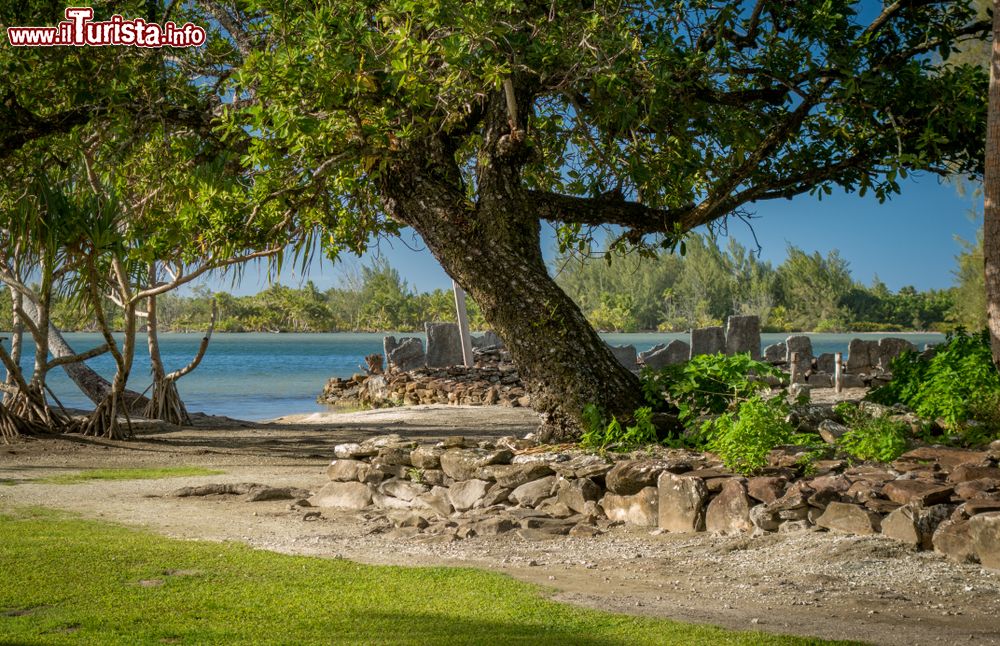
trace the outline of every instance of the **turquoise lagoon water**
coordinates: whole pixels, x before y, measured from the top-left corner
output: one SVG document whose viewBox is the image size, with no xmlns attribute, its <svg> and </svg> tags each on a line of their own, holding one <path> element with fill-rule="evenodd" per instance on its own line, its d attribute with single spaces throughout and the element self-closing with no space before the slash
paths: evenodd
<svg viewBox="0 0 1000 646">
<path fill-rule="evenodd" d="M 314 412 L 326 408 L 314 401 L 328 378 L 336 376 L 345 377 L 360 371 L 364 355 L 382 351 L 383 333 L 262 334 L 215 334 L 201 366 L 179 381 L 179 389 L 189 410 L 249 420 L 268 419 L 292 413 Z M 810 334 L 815 353 L 846 351 L 851 338 L 876 339 L 887 336 L 902 336 L 922 348 L 924 343 L 937 343 L 945 338 L 939 334 Z M 161 351 L 168 371 L 187 365 L 196 351 L 202 334 L 161 334 Z M 641 352 L 659 343 L 688 338 L 686 333 L 639 333 L 635 334 L 603 334 L 603 338 L 611 344 L 632 344 Z M 60 368 L 50 374 L 49 383 L 59 400 L 67 407 L 87 408 L 91 404 L 76 388 Z M 141 392 L 149 385 L 149 367 L 144 335 L 140 335 L 130 387 Z M 103 342 L 98 334 L 70 333 L 65 338 L 79 353 Z M 114 362 L 108 354 L 87 362 L 108 379 L 114 374 Z M 763 334 L 764 346 L 784 339 L 788 334 Z M 29 343 L 24 358 L 25 367 L 30 366 L 31 349 Z"/>
</svg>

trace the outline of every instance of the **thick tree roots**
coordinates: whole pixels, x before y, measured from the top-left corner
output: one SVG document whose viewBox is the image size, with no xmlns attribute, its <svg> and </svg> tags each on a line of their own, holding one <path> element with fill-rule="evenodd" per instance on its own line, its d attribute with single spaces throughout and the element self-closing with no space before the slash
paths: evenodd
<svg viewBox="0 0 1000 646">
<path fill-rule="evenodd" d="M 152 395 L 143 412 L 144 417 L 155 419 L 181 426 L 190 426 L 192 421 L 177 390 L 176 381 L 172 379 L 165 379 L 154 383 Z"/>
<path fill-rule="evenodd" d="M 133 435 L 133 430 L 124 395 L 120 394 L 110 394 L 102 400 L 84 423 L 80 432 L 85 435 L 119 440 L 130 439 Z M 124 422 L 119 418 L 120 414 L 125 416 Z"/>
<path fill-rule="evenodd" d="M 20 416 L 10 411 L 2 404 L 0 404 L 0 438 L 4 443 L 8 443 L 20 436 L 44 434 L 50 430 L 43 424 Z"/>
</svg>

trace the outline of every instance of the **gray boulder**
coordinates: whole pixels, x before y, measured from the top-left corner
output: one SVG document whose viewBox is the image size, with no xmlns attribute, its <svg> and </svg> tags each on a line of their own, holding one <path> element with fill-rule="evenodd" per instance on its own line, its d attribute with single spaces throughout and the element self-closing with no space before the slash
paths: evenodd
<svg viewBox="0 0 1000 646">
<path fill-rule="evenodd" d="M 384 351 L 387 368 L 394 368 L 401 371 L 410 371 L 419 369 L 424 367 L 427 362 L 422 340 L 415 337 L 404 337 L 398 341 L 392 336 L 386 336 L 383 341 Z"/>
<path fill-rule="evenodd" d="M 933 534 L 932 541 L 935 552 L 942 554 L 950 559 L 961 563 L 968 562 L 976 562 L 978 558 L 976 548 L 973 542 L 971 531 L 970 521 L 959 519 L 949 519 L 941 523 Z"/>
<path fill-rule="evenodd" d="M 898 338 L 883 338 L 878 341 L 877 351 L 878 355 L 876 366 L 880 371 L 889 372 L 891 361 L 904 352 L 910 351 L 914 353 L 917 349 L 916 346 L 904 339 Z"/>
<path fill-rule="evenodd" d="M 472 508 L 476 502 L 483 498 L 489 489 L 490 483 L 483 480 L 471 479 L 460 482 L 455 482 L 448 490 L 448 498 L 453 507 L 458 511 L 466 511 Z"/>
<path fill-rule="evenodd" d="M 833 530 L 858 535 L 867 535 L 879 533 L 881 520 L 879 515 L 859 505 L 837 502 L 830 502 L 823 513 L 816 521 L 817 525 Z"/>
<path fill-rule="evenodd" d="M 637 351 L 634 345 L 630 345 L 614 346 L 609 344 L 608 346 L 614 356 L 619 362 L 629 370 L 635 370 L 637 367 Z"/>
<path fill-rule="evenodd" d="M 704 481 L 700 478 L 677 476 L 669 472 L 662 472 L 658 479 L 657 491 L 658 495 L 658 524 L 661 529 L 678 533 L 689 533 L 703 531 L 705 524 L 705 506 L 709 493 Z"/>
<path fill-rule="evenodd" d="M 760 318 L 754 315 L 728 317 L 725 332 L 726 354 L 731 355 L 749 352 L 753 359 L 760 360 L 761 354 Z"/>
<path fill-rule="evenodd" d="M 769 363 L 782 363 L 786 361 L 787 357 L 787 348 L 785 342 L 779 342 L 768 346 L 764 350 L 764 360 Z"/>
<path fill-rule="evenodd" d="M 314 507 L 327 507 L 360 510 L 369 506 L 372 502 L 373 486 L 359 482 L 337 482 L 333 481 L 328 483 L 309 499 L 310 505 Z"/>
<path fill-rule="evenodd" d="M 726 347 L 726 342 L 724 330 L 721 326 L 712 326 L 714 327 L 699 328 L 691 330 L 690 356 L 693 357 L 699 355 L 711 354 L 716 354 L 724 351 Z"/>
<path fill-rule="evenodd" d="M 551 475 L 553 471 L 547 463 L 540 462 L 507 465 L 501 464 L 484 466 L 475 471 L 475 476 L 483 479 L 494 481 L 501 487 L 514 489 L 526 483 Z"/>
<path fill-rule="evenodd" d="M 881 525 L 882 535 L 906 543 L 919 549 L 930 550 L 933 546 L 933 535 L 939 525 L 948 518 L 950 509 L 947 505 L 937 505 L 932 507 L 924 508 L 917 505 L 906 505 L 895 510 L 884 518 Z"/>
<path fill-rule="evenodd" d="M 878 341 L 871 341 L 859 339 L 852 339 L 849 344 L 847 363 L 847 371 L 851 373 L 869 373 L 873 371 L 878 363 Z"/>
<path fill-rule="evenodd" d="M 640 354 L 640 358 L 645 366 L 655 369 L 660 369 L 669 365 L 681 364 L 690 358 L 691 349 L 689 344 L 680 340 L 672 340 L 669 344 L 656 346 L 648 351 Z"/>
<path fill-rule="evenodd" d="M 788 337 L 785 342 L 786 348 L 786 360 L 790 372 L 796 375 L 796 383 L 805 383 L 807 378 L 807 372 L 811 369 L 813 356 L 811 339 L 807 336 L 803 335 L 794 335 Z M 798 360 L 793 364 L 792 359 L 794 353 Z"/>
<path fill-rule="evenodd" d="M 514 489 L 509 495 L 509 499 L 522 506 L 529 507 L 533 507 L 552 495 L 552 491 L 556 481 L 556 476 L 549 476 L 526 483 Z"/>
<path fill-rule="evenodd" d="M 345 459 L 338 459 L 331 462 L 327 470 L 327 475 L 330 480 L 342 482 L 358 481 L 362 480 L 361 474 L 369 468 L 368 463 L 359 460 Z"/>
<path fill-rule="evenodd" d="M 599 504 L 609 519 L 622 522 L 631 525 L 645 527 L 656 527 L 658 522 L 658 498 L 657 487 L 647 487 L 635 494 L 624 496 L 610 493 L 605 495 L 601 500 Z"/>
<path fill-rule="evenodd" d="M 705 520 L 706 530 L 713 533 L 730 534 L 737 534 L 749 532 L 754 528 L 750 518 L 750 503 L 744 483 L 739 478 L 731 478 L 726 480 L 721 492 L 707 507 Z"/>
<path fill-rule="evenodd" d="M 982 565 L 987 568 L 1000 570 L 1000 512 L 988 512 L 973 516 L 969 522 L 969 531 L 974 549 Z"/>
<path fill-rule="evenodd" d="M 578 513 L 584 513 L 587 508 L 586 503 L 592 501 L 597 501 L 601 496 L 601 488 L 588 478 L 579 478 L 570 480 L 564 479 L 560 480 L 557 491 L 557 499 L 570 509 Z"/>
<path fill-rule="evenodd" d="M 818 371 L 832 375 L 835 373 L 836 361 L 836 357 L 834 353 L 828 353 L 823 353 L 818 356 L 816 360 L 816 366 Z"/>
<path fill-rule="evenodd" d="M 832 388 L 834 385 L 834 376 L 828 373 L 820 372 L 815 372 L 810 374 L 806 383 L 812 388 Z"/>
<path fill-rule="evenodd" d="M 650 459 L 646 460 L 630 460 L 618 462 L 605 476 L 606 486 L 610 492 L 620 495 L 632 495 L 647 487 L 656 485 L 659 475 L 671 466 L 669 462 L 662 460 Z"/>
<path fill-rule="evenodd" d="M 472 344 L 474 349 L 504 348 L 503 340 L 492 330 L 487 330 L 480 336 L 472 336 Z"/>
<path fill-rule="evenodd" d="M 431 367 L 446 367 L 464 364 L 461 338 L 458 325 L 454 323 L 425 323 L 425 330 L 427 337 L 427 343 L 426 366 Z"/>
<path fill-rule="evenodd" d="M 489 465 L 509 463 L 512 457 L 512 453 L 506 449 L 489 450 L 485 449 L 451 449 L 444 452 L 440 458 L 441 468 L 448 477 L 458 481 L 470 479 L 474 477 L 478 469 Z"/>
</svg>

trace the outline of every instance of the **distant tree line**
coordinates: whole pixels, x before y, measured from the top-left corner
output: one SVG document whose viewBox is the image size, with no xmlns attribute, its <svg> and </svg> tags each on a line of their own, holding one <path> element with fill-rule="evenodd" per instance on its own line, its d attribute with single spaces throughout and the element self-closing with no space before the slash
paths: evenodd
<svg viewBox="0 0 1000 646">
<path fill-rule="evenodd" d="M 553 264 L 557 282 L 581 307 L 594 327 L 604 331 L 683 330 L 693 327 L 719 324 L 731 313 L 760 315 L 765 331 L 861 331 L 941 330 L 962 326 L 976 331 L 986 326 L 981 234 L 975 242 L 963 242 L 964 249 L 956 258 L 955 285 L 949 289 L 922 291 L 906 286 L 894 292 L 876 278 L 869 286 L 853 280 L 847 262 L 835 251 L 824 255 L 790 246 L 786 260 L 775 268 L 733 240 L 724 246 L 709 236 L 694 236 L 686 243 L 686 254 L 661 254 L 654 258 L 619 257 L 609 264 L 603 258 L 562 256 Z M 311 280 L 299 289 L 277 283 L 254 295 L 239 296 L 198 286 L 189 295 L 165 294 L 158 301 L 159 326 L 163 331 L 197 331 L 205 328 L 211 316 L 211 302 L 214 297 L 218 311 L 216 330 L 227 332 L 421 331 L 424 321 L 455 321 L 453 292 L 442 289 L 418 292 L 383 258 L 346 275 L 338 286 L 321 292 Z M 70 300 L 55 298 L 52 320 L 62 330 L 95 330 L 95 323 Z M 488 327 L 475 302 L 468 300 L 470 323 L 475 330 Z M 0 292 L 0 328 L 9 329 L 9 293 Z"/>
<path fill-rule="evenodd" d="M 921 291 L 907 285 L 894 293 L 877 278 L 868 286 L 853 279 L 847 263 L 836 250 L 825 255 L 790 246 L 785 260 L 775 268 L 732 239 L 724 247 L 712 236 L 693 236 L 686 242 L 686 254 L 662 254 L 654 258 L 616 258 L 610 263 L 599 257 L 564 256 L 557 261 L 557 282 L 577 302 L 594 326 L 605 331 L 679 330 L 722 323 L 732 313 L 758 315 L 767 331 L 869 331 L 942 330 L 961 326 L 978 330 L 985 325 L 985 296 L 982 272 L 982 239 L 964 243 L 964 250 L 956 257 L 955 285 L 949 289 Z"/>
</svg>

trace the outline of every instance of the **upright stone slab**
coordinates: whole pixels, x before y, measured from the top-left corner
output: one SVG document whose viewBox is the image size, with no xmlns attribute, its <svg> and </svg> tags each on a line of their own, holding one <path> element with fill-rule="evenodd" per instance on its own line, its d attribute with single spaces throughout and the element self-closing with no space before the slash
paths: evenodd
<svg viewBox="0 0 1000 646">
<path fill-rule="evenodd" d="M 427 337 L 427 346 L 426 365 L 433 368 L 463 365 L 464 361 L 460 333 L 458 325 L 454 323 L 425 323 L 425 329 Z"/>
<path fill-rule="evenodd" d="M 665 346 L 659 346 L 647 352 L 640 354 L 645 366 L 655 369 L 659 369 L 669 365 L 683 363 L 689 359 L 691 351 L 689 344 L 680 340 L 674 340 Z"/>
<path fill-rule="evenodd" d="M 679 533 L 690 533 L 705 530 L 705 508 L 709 493 L 704 481 L 699 478 L 677 476 L 665 470 L 658 478 L 658 525 L 663 530 Z"/>
<path fill-rule="evenodd" d="M 752 359 L 761 360 L 760 318 L 754 314 L 744 316 L 730 316 L 727 320 L 725 336 L 726 354 L 732 355 L 749 352 Z"/>
<path fill-rule="evenodd" d="M 421 339 L 414 337 L 404 337 L 398 341 L 392 336 L 385 336 L 384 341 L 384 350 L 387 368 L 395 368 L 401 371 L 411 371 L 425 367 L 426 357 Z"/>
<path fill-rule="evenodd" d="M 612 353 L 621 364 L 630 370 L 635 370 L 637 367 L 637 359 L 638 355 L 635 346 L 631 345 L 626 345 L 618 346 L 608 345 Z"/>
<path fill-rule="evenodd" d="M 871 373 L 877 365 L 878 361 L 878 342 L 859 339 L 852 339 L 849 344 L 847 363 L 847 372 L 852 373 Z"/>
<path fill-rule="evenodd" d="M 768 346 L 764 350 L 764 360 L 769 363 L 775 364 L 785 362 L 787 357 L 787 350 L 785 342 L 779 342 Z"/>
<path fill-rule="evenodd" d="M 661 351 L 665 350 L 667 346 L 664 344 L 656 344 L 648 350 L 643 352 L 639 353 L 639 359 L 644 365 L 648 365 L 647 359 L 652 356 Z"/>
<path fill-rule="evenodd" d="M 835 373 L 836 361 L 835 353 L 822 353 L 817 358 L 816 362 L 818 371 L 832 375 Z"/>
<path fill-rule="evenodd" d="M 874 364 L 881 372 L 889 372 L 891 361 L 904 352 L 909 351 L 915 352 L 917 348 L 907 340 L 899 338 L 883 338 L 878 341 L 877 349 L 878 355 Z"/>
<path fill-rule="evenodd" d="M 812 366 L 813 353 L 811 340 L 808 336 L 802 335 L 794 335 L 788 337 L 785 342 L 786 348 L 786 359 L 790 371 L 794 371 L 797 376 L 797 383 L 805 383 L 807 380 L 807 374 Z M 792 365 L 792 359 L 793 353 L 796 353 L 797 359 L 795 366 Z"/>
<path fill-rule="evenodd" d="M 716 354 L 725 351 L 726 343 L 724 330 L 721 326 L 705 327 L 691 330 L 690 357 L 707 354 Z"/>
</svg>

